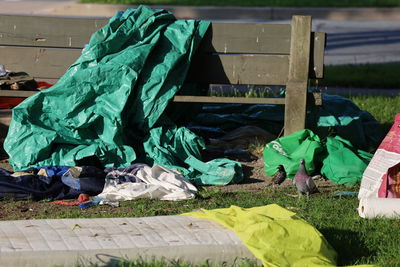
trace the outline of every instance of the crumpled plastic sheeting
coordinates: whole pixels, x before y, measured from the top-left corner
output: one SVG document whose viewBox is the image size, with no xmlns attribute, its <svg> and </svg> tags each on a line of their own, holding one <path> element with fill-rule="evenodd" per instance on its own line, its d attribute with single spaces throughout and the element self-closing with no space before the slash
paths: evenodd
<svg viewBox="0 0 400 267">
<path fill-rule="evenodd" d="M 331 180 L 335 184 L 355 185 L 361 182 L 362 175 L 366 168 L 372 157 L 372 154 L 355 148 L 348 140 L 336 136 L 333 138 L 327 138 L 326 145 L 327 156 L 323 161 L 323 165 L 321 169 L 321 173 Z"/>
<path fill-rule="evenodd" d="M 200 149 L 205 147 L 204 141 L 185 127 L 173 128 L 158 127 L 151 130 L 149 135 L 144 144 L 144 148 L 147 156 L 146 162 L 153 164 L 158 164 L 173 169 L 181 171 L 184 176 L 197 185 L 226 185 L 232 183 L 237 183 L 243 180 L 244 176 L 243 174 L 242 165 L 238 162 L 224 158 L 216 159 L 206 162 L 199 160 L 201 158 Z M 185 140 L 192 140 L 186 143 Z"/>
<path fill-rule="evenodd" d="M 106 183 L 102 192 L 97 197 L 101 199 L 113 202 L 125 200 L 131 200 L 139 198 L 148 198 L 164 200 L 170 200 L 174 201 L 181 200 L 193 199 L 197 191 L 196 187 L 180 174 L 172 170 L 170 170 L 159 165 L 154 165 L 151 169 L 148 165 L 142 164 L 135 164 L 123 170 L 109 172 L 106 178 Z M 118 178 L 121 176 L 127 176 L 130 181 L 122 181 Z"/>
<path fill-rule="evenodd" d="M 203 162 L 193 157 L 188 157 L 185 161 L 190 167 L 182 172 L 187 177 L 197 185 L 207 185 L 211 184 L 216 185 L 226 185 L 230 183 L 234 184 L 239 182 L 243 180 L 244 176 L 241 164 L 238 162 L 223 158 L 217 159 L 212 160 L 207 162 Z"/>
<path fill-rule="evenodd" d="M 27 99 L 13 110 L 13 117 L 4 146 L 10 157 L 10 162 L 15 171 L 34 166 L 60 165 L 77 166 L 79 160 L 95 155 L 104 166 L 118 168 L 130 165 L 135 159 L 143 138 L 156 123 L 169 102 L 182 85 L 189 67 L 191 57 L 209 26 L 209 22 L 189 20 L 175 20 L 173 15 L 163 10 L 153 10 L 143 5 L 135 9 L 130 9 L 116 14 L 105 27 L 94 33 L 80 58 L 71 66 L 57 84 L 47 90 L 42 91 Z M 182 139 L 182 143 L 191 143 L 193 139 Z"/>
<path fill-rule="evenodd" d="M 264 266 L 336 266 L 336 253 L 319 231 L 305 221 L 299 218 L 296 214 L 285 209 L 275 204 L 264 206 L 246 209 L 235 206 L 223 209 L 205 210 L 197 211 L 185 214 L 204 219 L 209 219 L 217 222 L 229 229 L 233 230 L 252 253 L 256 257 L 262 261 Z"/>
<path fill-rule="evenodd" d="M 313 106 L 307 116 L 307 128 L 312 129 L 319 137 L 324 137 L 337 135 L 349 141 L 356 147 L 365 150 L 378 147 L 385 134 L 382 130 L 379 123 L 372 115 L 356 106 L 350 99 L 335 95 L 322 94 L 322 106 Z M 278 136 L 282 129 L 284 120 L 284 105 L 248 105 L 236 104 L 213 105 L 204 105 L 201 113 L 190 123 L 189 128 L 194 130 L 203 128 L 204 129 L 208 128 L 214 131 L 208 130 L 212 138 L 219 138 L 227 132 L 242 126 L 249 125 L 256 126 Z"/>
<path fill-rule="evenodd" d="M 184 162 L 189 156 L 197 158 L 201 158 L 201 154 L 200 149 L 205 147 L 203 139 L 196 135 L 188 129 L 184 127 L 168 127 L 170 128 L 162 127 L 158 127 L 150 130 L 150 134 L 146 138 L 143 145 L 147 156 L 146 160 L 150 165 L 157 164 L 171 168 L 183 170 L 182 166 L 186 166 Z M 185 140 L 191 140 L 189 142 Z"/>
<path fill-rule="evenodd" d="M 322 94 L 323 106 L 314 106 L 310 114 L 314 114 L 317 125 L 318 127 L 314 131 L 320 136 L 332 136 L 336 135 L 349 141 L 357 148 L 365 150 L 369 150 L 378 146 L 384 137 L 385 133 L 379 123 L 371 114 L 366 111 L 362 110 L 353 102 L 347 98 L 335 95 Z"/>
<path fill-rule="evenodd" d="M 272 176 L 276 173 L 278 165 L 283 165 L 289 178 L 293 178 L 298 169 L 300 159 L 304 157 L 306 164 L 306 168 L 309 174 L 319 171 L 335 184 L 339 184 L 352 185 L 360 183 L 363 173 L 372 157 L 372 154 L 355 148 L 349 141 L 339 137 L 328 137 L 324 140 L 310 130 L 305 129 L 277 139 L 267 144 L 264 150 L 264 169 L 268 176 Z M 319 169 L 320 165 L 323 168 Z"/>
</svg>

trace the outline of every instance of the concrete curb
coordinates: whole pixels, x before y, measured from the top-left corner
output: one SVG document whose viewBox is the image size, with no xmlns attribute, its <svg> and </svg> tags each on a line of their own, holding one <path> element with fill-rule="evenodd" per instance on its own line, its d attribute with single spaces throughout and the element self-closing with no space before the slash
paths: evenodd
<svg viewBox="0 0 400 267">
<path fill-rule="evenodd" d="M 291 8 L 269 7 L 218 7 L 204 6 L 200 7 L 192 6 L 152 6 L 152 8 L 159 8 L 169 10 L 178 18 L 189 18 L 209 20 L 246 20 L 251 21 L 284 20 L 289 19 L 294 15 L 310 15 L 316 19 L 322 19 L 344 21 L 361 21 L 365 20 L 372 21 L 400 21 L 400 8 Z M 116 11 L 137 7 L 134 5 L 118 5 L 96 4 L 79 4 L 74 1 L 54 2 L 48 2 L 3 2 L 0 13 L 7 14 L 41 14 L 67 16 L 89 16 L 110 17 L 114 15 Z"/>
</svg>

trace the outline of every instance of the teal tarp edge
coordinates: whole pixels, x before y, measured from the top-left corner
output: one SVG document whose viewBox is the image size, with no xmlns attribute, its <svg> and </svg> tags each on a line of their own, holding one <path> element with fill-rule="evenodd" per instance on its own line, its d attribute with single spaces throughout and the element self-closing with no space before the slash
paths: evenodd
<svg viewBox="0 0 400 267">
<path fill-rule="evenodd" d="M 183 162 L 189 157 L 200 159 L 200 150 L 204 145 L 200 138 L 185 128 L 178 128 L 166 118 L 161 119 L 168 103 L 183 85 L 193 54 L 209 26 L 210 22 L 191 20 L 176 20 L 172 14 L 164 10 L 153 10 L 144 6 L 117 13 L 108 24 L 93 34 L 88 45 L 78 59 L 66 72 L 56 85 L 27 99 L 13 110 L 13 117 L 4 146 L 14 170 L 19 170 L 40 165 L 61 165 L 74 166 L 87 157 L 96 156 L 105 167 L 125 167 L 137 158 L 136 152 L 145 152 L 150 161 L 167 165 L 189 167 Z M 161 146 L 155 154 L 156 143 Z"/>
</svg>

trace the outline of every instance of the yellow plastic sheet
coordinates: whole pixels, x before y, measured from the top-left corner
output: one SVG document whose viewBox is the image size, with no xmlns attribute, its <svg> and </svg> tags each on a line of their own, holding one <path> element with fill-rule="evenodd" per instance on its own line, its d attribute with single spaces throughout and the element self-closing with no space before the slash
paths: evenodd
<svg viewBox="0 0 400 267">
<path fill-rule="evenodd" d="M 294 213 L 287 210 L 275 204 L 265 206 L 257 207 L 247 209 L 234 206 L 225 209 L 203 210 L 184 214 L 190 215 L 200 218 L 213 220 L 234 231 L 253 254 L 266 266 L 336 266 L 336 253 L 318 230 L 300 218 Z"/>
</svg>

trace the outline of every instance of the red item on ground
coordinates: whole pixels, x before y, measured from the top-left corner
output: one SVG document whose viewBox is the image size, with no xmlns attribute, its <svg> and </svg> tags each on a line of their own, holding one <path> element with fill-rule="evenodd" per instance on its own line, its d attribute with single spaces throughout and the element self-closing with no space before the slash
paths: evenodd
<svg viewBox="0 0 400 267">
<path fill-rule="evenodd" d="M 90 200 L 90 196 L 86 194 L 80 194 L 77 201 L 71 202 L 60 200 L 53 201 L 53 203 L 68 206 L 74 206 L 78 205 L 82 203 Z"/>
<path fill-rule="evenodd" d="M 49 83 L 42 81 L 37 81 L 38 87 L 48 87 L 48 88 L 54 85 L 54 84 Z"/>
</svg>

